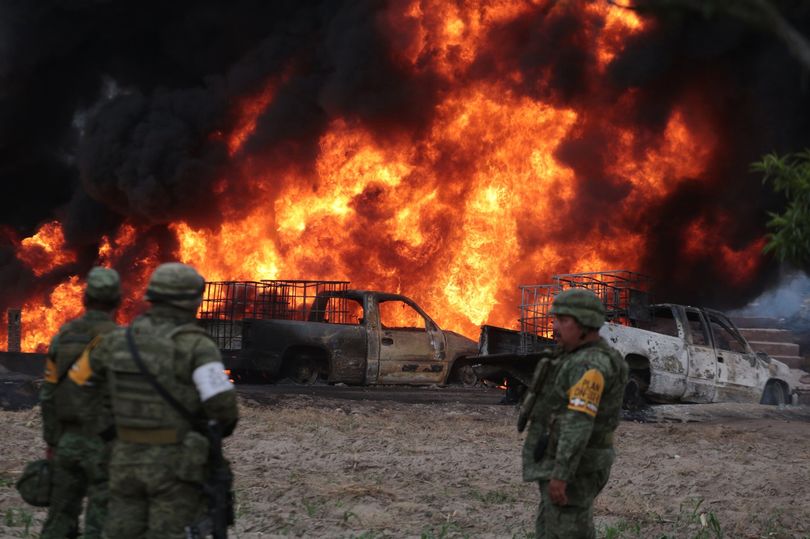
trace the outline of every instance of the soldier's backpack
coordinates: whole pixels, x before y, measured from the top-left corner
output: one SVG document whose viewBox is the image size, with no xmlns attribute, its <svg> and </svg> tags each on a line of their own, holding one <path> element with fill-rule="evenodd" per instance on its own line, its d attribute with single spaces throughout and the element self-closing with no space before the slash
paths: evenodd
<svg viewBox="0 0 810 539">
<path fill-rule="evenodd" d="M 52 482 L 51 464 L 49 460 L 44 459 L 40 459 L 27 464 L 22 475 L 17 481 L 15 485 L 17 489 L 24 501 L 33 506 L 40 507 L 47 507 L 50 501 Z"/>
</svg>

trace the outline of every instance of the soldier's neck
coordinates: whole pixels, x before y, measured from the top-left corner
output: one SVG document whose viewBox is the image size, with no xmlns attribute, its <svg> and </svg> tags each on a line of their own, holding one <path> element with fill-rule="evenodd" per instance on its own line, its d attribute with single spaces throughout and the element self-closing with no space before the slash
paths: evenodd
<svg viewBox="0 0 810 539">
<path fill-rule="evenodd" d="M 588 335 L 577 343 L 569 350 L 564 350 L 568 353 L 571 353 L 581 349 L 590 347 L 600 342 L 602 337 L 597 333 L 593 333 Z"/>
</svg>

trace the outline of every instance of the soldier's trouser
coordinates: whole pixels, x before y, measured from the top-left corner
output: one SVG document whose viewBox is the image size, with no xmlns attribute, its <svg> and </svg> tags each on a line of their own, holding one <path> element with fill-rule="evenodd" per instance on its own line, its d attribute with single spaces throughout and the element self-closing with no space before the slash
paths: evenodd
<svg viewBox="0 0 810 539">
<path fill-rule="evenodd" d="M 539 481 L 541 497 L 536 523 L 536 539 L 592 539 L 596 538 L 593 520 L 593 501 L 606 484 L 611 470 L 607 468 L 584 474 L 579 474 L 567 483 L 566 493 L 568 498 L 568 505 L 560 506 L 553 504 L 549 496 L 548 481 Z"/>
<path fill-rule="evenodd" d="M 182 445 L 149 445 L 128 443 L 117 441 L 114 446 L 110 467 L 110 499 L 108 516 L 104 530 L 104 536 L 110 539 L 185 539 L 185 527 L 195 522 L 205 511 L 205 498 L 200 484 L 183 480 L 186 464 L 183 460 Z"/>
<path fill-rule="evenodd" d="M 62 539 L 68 537 L 78 537 L 78 520 L 81 513 L 83 498 L 87 495 L 88 500 L 85 514 L 84 533 L 83 537 L 90 539 L 100 538 L 106 513 L 108 496 L 107 467 L 109 456 L 109 448 L 100 438 L 69 432 L 62 435 L 55 450 L 52 463 L 53 484 L 49 509 L 41 536 L 44 539 Z"/>
</svg>

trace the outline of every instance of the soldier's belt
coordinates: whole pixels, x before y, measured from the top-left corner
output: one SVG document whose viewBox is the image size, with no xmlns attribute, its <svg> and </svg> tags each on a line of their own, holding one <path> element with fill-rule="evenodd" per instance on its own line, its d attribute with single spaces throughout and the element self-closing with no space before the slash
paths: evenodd
<svg viewBox="0 0 810 539">
<path fill-rule="evenodd" d="M 179 443 L 178 433 L 176 429 L 138 429 L 118 426 L 117 431 L 118 439 L 125 442 L 132 443 L 155 445 L 162 445 Z"/>
<path fill-rule="evenodd" d="M 613 435 L 613 431 L 594 435 L 589 439 L 587 446 L 588 448 L 601 449 L 606 449 L 612 447 L 614 438 Z"/>
</svg>

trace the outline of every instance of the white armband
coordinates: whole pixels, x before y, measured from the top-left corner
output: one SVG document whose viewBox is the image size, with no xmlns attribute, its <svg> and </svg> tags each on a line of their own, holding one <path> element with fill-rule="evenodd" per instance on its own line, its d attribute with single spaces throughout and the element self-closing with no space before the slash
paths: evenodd
<svg viewBox="0 0 810 539">
<path fill-rule="evenodd" d="M 211 362 L 203 365 L 194 370 L 192 377 L 200 396 L 201 401 L 205 402 L 209 399 L 223 392 L 232 390 L 233 386 L 225 372 L 225 368 L 222 362 Z"/>
</svg>

